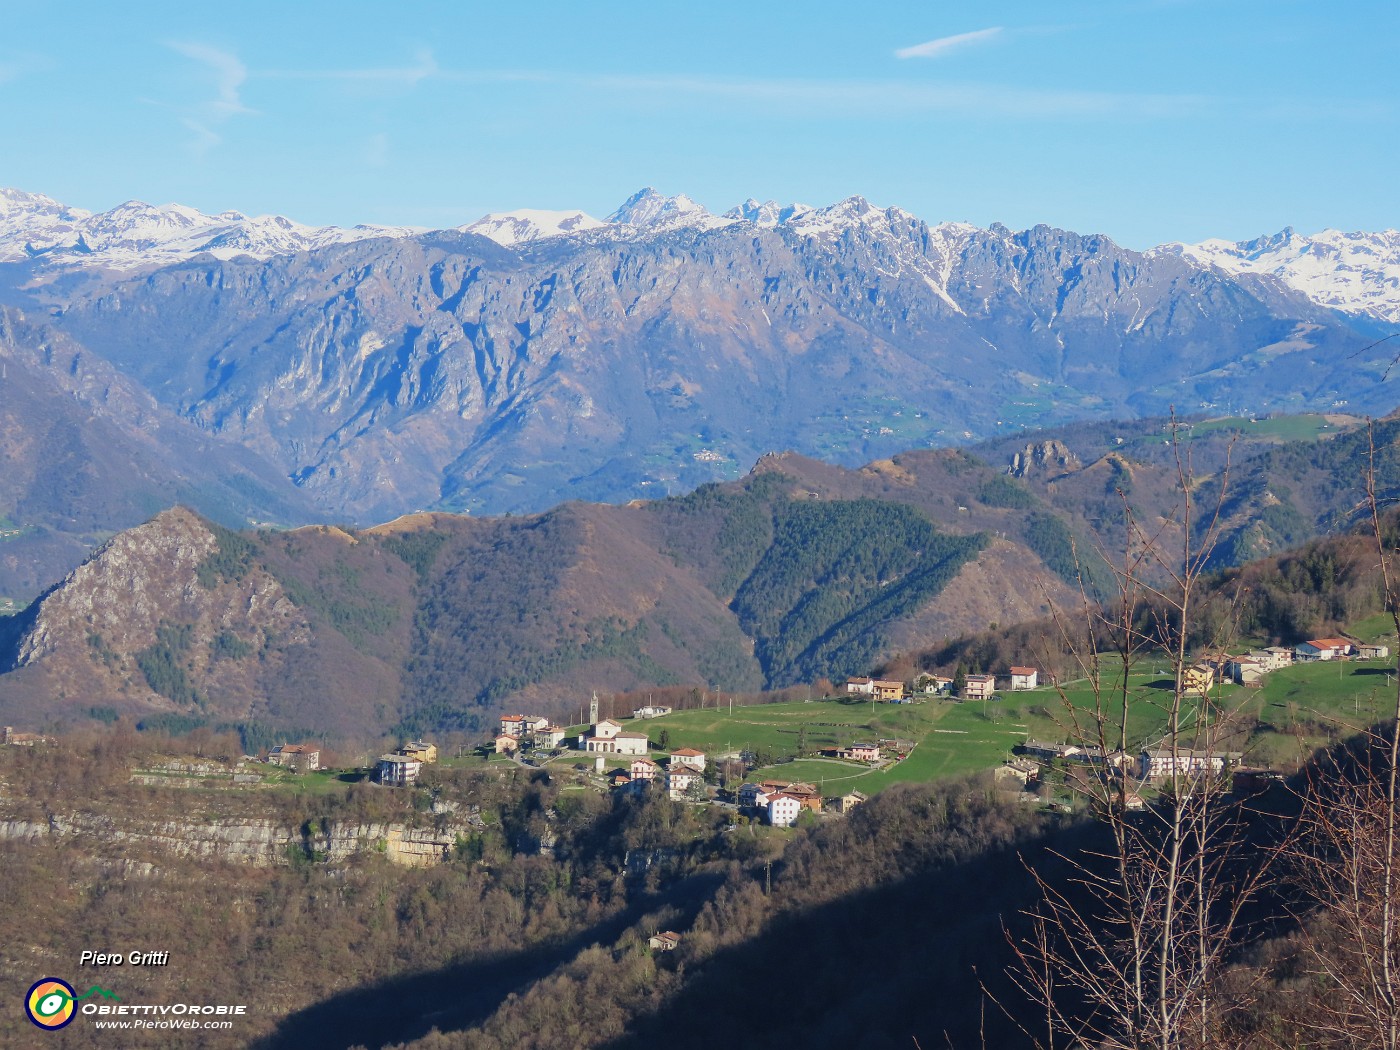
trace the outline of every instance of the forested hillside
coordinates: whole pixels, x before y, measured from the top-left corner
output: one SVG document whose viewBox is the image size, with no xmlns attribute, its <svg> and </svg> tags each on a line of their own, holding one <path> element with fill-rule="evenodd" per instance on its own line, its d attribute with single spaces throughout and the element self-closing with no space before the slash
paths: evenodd
<svg viewBox="0 0 1400 1050">
<path fill-rule="evenodd" d="M 564 716 L 588 693 L 680 684 L 732 691 L 859 673 L 889 647 L 888 631 L 927 609 L 986 542 L 979 533 L 946 534 L 913 505 L 871 500 L 808 500 L 788 475 L 766 472 L 738 484 L 659 504 L 620 508 L 571 504 L 541 516 L 491 519 L 422 515 L 360 533 L 334 528 L 233 533 L 177 509 L 119 537 L 59 587 L 5 625 L 0 709 L 22 725 L 131 714 L 149 727 L 233 726 L 249 737 L 271 729 L 367 742 L 386 732 L 487 731 L 506 703 L 536 706 Z"/>
<path fill-rule="evenodd" d="M 1218 567 L 1347 525 L 1359 512 L 1367 450 L 1375 444 L 1380 477 L 1393 477 L 1400 421 L 1382 420 L 1372 429 L 1307 420 L 1172 424 L 1113 436 L 1111 423 L 1079 428 L 1028 445 L 911 452 L 852 471 L 789 454 L 767 456 L 740 482 L 702 486 L 689 495 L 619 507 L 571 503 L 541 515 L 494 518 L 418 514 L 367 531 L 325 527 L 232 532 L 177 510 L 124 534 L 27 611 L 0 624 L 0 713 L 26 725 L 127 713 L 168 728 L 233 725 L 256 737 L 273 730 L 372 739 L 384 732 L 483 731 L 506 704 L 572 713 L 589 694 L 677 685 L 738 692 L 862 674 L 902 653 L 928 653 L 904 664 L 991 668 L 1041 651 L 1034 629 L 1017 629 L 1014 642 L 950 643 L 962 635 L 1040 620 L 1052 610 L 1115 591 L 1105 556 L 1122 549 L 1128 521 L 1159 524 L 1161 545 L 1177 544 L 1183 476 L 1194 500 L 1194 540 L 1216 529 L 1210 564 Z M 1297 607 L 1286 624 L 1282 609 L 1302 600 L 1285 584 L 1248 587 L 1250 605 L 1209 611 L 1192 637 L 1212 637 L 1223 618 L 1239 617 L 1242 633 L 1280 638 L 1346 619 L 1342 612 Z"/>
</svg>

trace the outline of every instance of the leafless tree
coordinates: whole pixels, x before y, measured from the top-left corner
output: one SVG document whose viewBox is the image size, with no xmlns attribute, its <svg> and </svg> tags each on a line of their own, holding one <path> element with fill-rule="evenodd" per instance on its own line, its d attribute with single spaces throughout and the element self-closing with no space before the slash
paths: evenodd
<svg viewBox="0 0 1400 1050">
<path fill-rule="evenodd" d="M 1316 1008 L 1293 1022 L 1308 1035 L 1310 1045 L 1400 1050 L 1400 878 L 1400 838 L 1397 834 L 1397 804 L 1400 800 L 1400 662 L 1395 671 L 1395 691 L 1384 722 L 1361 733 L 1348 753 L 1330 756 L 1313 767 L 1305 792 L 1300 834 L 1290 852 L 1294 875 L 1317 911 L 1301 924 L 1306 968 L 1322 992 L 1316 997 Z M 1375 427 L 1370 425 L 1363 508 L 1370 522 L 1384 607 L 1391 619 L 1395 655 L 1400 661 L 1400 596 L 1393 525 L 1388 528 L 1378 487 Z"/>
<path fill-rule="evenodd" d="M 1065 728 L 1071 742 L 1091 758 L 1079 780 L 1079 796 L 1092 805 L 1099 823 L 1094 848 L 1059 855 L 1063 870 L 1053 874 L 1031 869 L 1041 891 L 1041 905 L 1030 916 L 1030 934 L 1011 938 L 1019 962 L 1012 974 L 1022 992 L 1042 1009 L 1044 1032 L 1029 1033 L 1038 1045 L 1173 1050 L 1213 1045 L 1216 1021 L 1211 999 L 1212 980 L 1223 966 L 1244 906 L 1256 889 L 1269 856 L 1255 851 L 1252 865 L 1240 866 L 1242 826 L 1224 800 L 1225 749 L 1236 719 L 1220 692 L 1193 682 L 1190 637 L 1208 565 L 1220 532 L 1228 459 L 1213 507 L 1197 508 L 1190 452 L 1174 419 L 1171 425 L 1179 500 L 1174 513 L 1149 523 L 1140 520 L 1124 496 L 1125 542 L 1121 556 L 1104 558 L 1113 566 L 1117 589 L 1110 602 L 1094 602 L 1084 590 L 1078 612 L 1056 612 L 1062 642 L 1091 686 L 1092 701 L 1086 708 L 1060 688 Z M 1165 759 L 1147 786 L 1133 776 L 1132 757 L 1146 722 L 1156 722 L 1156 749 Z M 1142 666 L 1147 661 L 1170 665 L 1170 689 L 1144 689 Z"/>
</svg>

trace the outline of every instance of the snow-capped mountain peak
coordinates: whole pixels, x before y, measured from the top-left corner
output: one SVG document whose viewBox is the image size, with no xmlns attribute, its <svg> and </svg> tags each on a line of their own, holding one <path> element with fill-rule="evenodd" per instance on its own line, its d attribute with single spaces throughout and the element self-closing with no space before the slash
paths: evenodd
<svg viewBox="0 0 1400 1050">
<path fill-rule="evenodd" d="M 809 205 L 795 203 L 784 206 L 773 200 L 761 203 L 750 197 L 741 205 L 725 213 L 725 217 L 750 222 L 762 228 L 775 228 L 813 210 Z"/>
<path fill-rule="evenodd" d="M 36 258 L 52 264 L 97 264 L 122 269 L 171 263 L 206 251 L 222 259 L 245 255 L 261 258 L 371 237 L 410 235 L 420 231 L 407 227 L 310 227 L 281 216 L 249 217 L 232 209 L 211 216 L 183 204 L 152 205 L 133 199 L 96 214 L 67 206 L 42 195 L 0 188 L 0 263 Z"/>
<path fill-rule="evenodd" d="M 1231 275 L 1259 275 L 1273 278 L 1319 304 L 1342 312 L 1369 316 L 1391 323 L 1400 322 L 1400 230 L 1344 233 L 1330 228 L 1311 236 L 1299 235 L 1292 227 L 1286 227 L 1277 234 L 1240 242 L 1212 239 L 1193 244 L 1175 242 L 1152 249 L 1148 254 L 1173 254 L 1202 266 L 1217 269 Z"/>
<path fill-rule="evenodd" d="M 881 273 L 923 278 L 945 299 L 953 263 L 979 231 L 967 223 L 929 224 L 901 208 L 881 208 L 857 195 L 820 208 L 751 199 L 719 217 L 686 195 L 666 196 L 649 186 L 631 196 L 603 222 L 581 211 L 518 210 L 491 214 L 457 229 L 480 234 L 508 247 L 572 234 L 594 239 L 636 240 L 679 229 L 711 230 L 743 223 L 826 246 L 828 250 L 861 254 Z M 249 216 L 233 209 L 210 215 L 179 203 L 156 206 L 135 199 L 95 214 L 38 193 L 0 187 L 0 263 L 30 263 L 41 267 L 98 266 L 122 270 L 168 265 L 206 252 L 223 259 L 245 256 L 264 258 L 372 238 L 405 237 L 424 232 L 419 228 L 362 225 L 351 228 L 307 226 L 279 215 Z M 1388 323 L 1400 323 L 1400 230 L 1347 233 L 1330 228 L 1308 237 L 1287 226 L 1275 234 L 1242 241 L 1212 239 L 1193 244 L 1169 243 L 1150 250 L 1147 255 L 1174 255 L 1192 266 L 1216 270 L 1232 277 L 1276 282 L 1323 307 Z M 1013 233 L 996 223 L 986 232 L 1004 240 Z"/>
<path fill-rule="evenodd" d="M 645 187 L 627 199 L 607 220 L 611 225 L 650 230 L 688 227 L 715 228 L 732 224 L 732 219 L 713 215 L 701 205 L 685 195 L 666 197 L 651 187 Z"/>
<path fill-rule="evenodd" d="M 528 243 L 547 238 L 577 234 L 604 227 L 605 223 L 581 211 L 553 211 L 533 209 L 520 209 L 511 212 L 491 213 L 472 223 L 458 227 L 459 230 L 484 236 L 504 246 Z"/>
<path fill-rule="evenodd" d="M 81 209 L 71 208 L 48 196 L 16 189 L 0 187 L 0 233 L 10 222 L 43 217 L 71 222 L 86 218 L 90 213 Z"/>
</svg>

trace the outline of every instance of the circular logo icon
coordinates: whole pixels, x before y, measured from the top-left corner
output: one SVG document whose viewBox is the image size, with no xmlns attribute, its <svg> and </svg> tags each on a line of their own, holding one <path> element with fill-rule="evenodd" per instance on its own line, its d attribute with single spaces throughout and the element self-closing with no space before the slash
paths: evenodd
<svg viewBox="0 0 1400 1050">
<path fill-rule="evenodd" d="M 33 984 L 26 997 L 26 1013 L 32 1022 L 43 1029 L 56 1030 L 64 1027 L 72 1021 L 75 1013 L 75 990 L 70 984 L 58 978 L 45 978 Z"/>
</svg>

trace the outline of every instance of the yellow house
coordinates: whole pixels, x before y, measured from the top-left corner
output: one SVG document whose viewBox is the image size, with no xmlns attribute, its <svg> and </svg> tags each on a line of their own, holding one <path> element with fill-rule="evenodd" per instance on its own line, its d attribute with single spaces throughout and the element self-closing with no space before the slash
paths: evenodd
<svg viewBox="0 0 1400 1050">
<path fill-rule="evenodd" d="M 422 741 L 413 741 L 398 749 L 397 753 L 417 760 L 425 764 L 435 763 L 438 758 L 438 750 L 435 745 Z"/>
<path fill-rule="evenodd" d="M 1183 690 L 1205 693 L 1211 689 L 1215 681 L 1215 669 L 1209 664 L 1202 662 L 1182 669 L 1180 681 Z"/>
</svg>

